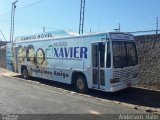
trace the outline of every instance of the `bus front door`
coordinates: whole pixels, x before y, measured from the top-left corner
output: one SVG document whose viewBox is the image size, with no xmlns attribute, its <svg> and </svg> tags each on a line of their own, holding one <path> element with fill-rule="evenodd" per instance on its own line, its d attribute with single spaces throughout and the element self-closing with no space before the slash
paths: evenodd
<svg viewBox="0 0 160 120">
<path fill-rule="evenodd" d="M 92 51 L 92 78 L 93 88 L 100 89 L 105 89 L 105 69 L 104 71 L 105 65 L 105 43 L 103 42 L 100 42 L 96 43 L 92 43 L 92 49 L 91 47 Z"/>
</svg>

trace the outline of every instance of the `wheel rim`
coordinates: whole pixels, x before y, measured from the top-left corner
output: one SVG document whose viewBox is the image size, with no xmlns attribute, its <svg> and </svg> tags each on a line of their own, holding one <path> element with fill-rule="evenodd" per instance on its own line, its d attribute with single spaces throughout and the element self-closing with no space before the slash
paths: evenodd
<svg viewBox="0 0 160 120">
<path fill-rule="evenodd" d="M 27 74 L 27 70 L 23 70 L 23 77 L 26 79 L 28 75 Z"/>
<path fill-rule="evenodd" d="M 83 90 L 84 88 L 84 83 L 82 79 L 78 79 L 77 81 L 77 85 L 78 89 Z"/>
</svg>

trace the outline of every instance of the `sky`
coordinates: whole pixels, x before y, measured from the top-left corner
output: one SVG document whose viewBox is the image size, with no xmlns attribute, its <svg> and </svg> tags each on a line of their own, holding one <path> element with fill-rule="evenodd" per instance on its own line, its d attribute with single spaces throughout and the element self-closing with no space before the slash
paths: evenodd
<svg viewBox="0 0 160 120">
<path fill-rule="evenodd" d="M 84 29 L 84 33 L 95 32 L 104 32 L 113 31 L 118 28 L 118 24 L 120 23 L 121 31 L 124 32 L 128 32 L 148 30 L 152 30 L 156 29 L 156 17 L 158 16 L 160 20 L 160 11 L 159 7 L 160 3 L 160 0 L 86 0 L 85 13 Z M 19 36 L 35 34 L 43 32 L 43 27 L 45 27 L 45 32 L 49 32 L 57 30 L 69 30 L 79 32 L 80 4 L 81 0 L 18 0 L 16 5 L 15 18 L 15 22 L 14 37 Z M 12 2 L 16 0 L 0 0 L 0 31 L 5 35 L 5 39 L 0 32 L 0 40 L 5 40 L 9 41 L 10 37 L 11 11 Z"/>
</svg>

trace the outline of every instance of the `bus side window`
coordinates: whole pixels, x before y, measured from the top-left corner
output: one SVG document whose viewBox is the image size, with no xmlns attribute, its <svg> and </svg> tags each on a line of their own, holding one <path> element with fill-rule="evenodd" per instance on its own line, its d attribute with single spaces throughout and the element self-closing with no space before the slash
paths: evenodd
<svg viewBox="0 0 160 120">
<path fill-rule="evenodd" d="M 100 67 L 103 68 L 104 68 L 104 64 L 105 52 L 105 44 L 103 43 L 99 43 L 100 57 Z"/>
<path fill-rule="evenodd" d="M 110 44 L 111 43 L 107 42 L 107 56 L 106 63 L 106 67 L 109 68 L 111 67 L 111 59 L 110 48 Z"/>
</svg>

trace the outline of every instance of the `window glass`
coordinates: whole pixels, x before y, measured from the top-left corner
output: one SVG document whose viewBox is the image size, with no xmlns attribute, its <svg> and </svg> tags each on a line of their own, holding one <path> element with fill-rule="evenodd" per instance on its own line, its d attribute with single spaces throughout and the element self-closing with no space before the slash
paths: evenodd
<svg viewBox="0 0 160 120">
<path fill-rule="evenodd" d="M 129 66 L 138 64 L 136 51 L 136 47 L 135 44 L 130 42 L 131 43 L 127 42 L 129 43 L 126 43 L 127 56 L 128 64 Z"/>
<path fill-rule="evenodd" d="M 103 68 L 104 68 L 104 64 L 105 54 L 105 44 L 104 43 L 100 43 L 99 47 L 100 53 L 100 67 Z"/>
<path fill-rule="evenodd" d="M 93 45 L 92 48 L 92 66 L 94 67 L 98 67 L 98 49 L 97 45 Z"/>
<path fill-rule="evenodd" d="M 125 46 L 124 42 L 113 42 L 113 62 L 114 68 L 124 67 L 127 66 L 126 53 Z"/>
<path fill-rule="evenodd" d="M 134 42 L 124 42 L 120 41 L 116 42 L 114 40 L 113 45 L 113 64 L 114 68 L 118 68 L 122 67 L 133 66 L 138 64 L 137 54 L 136 51 L 136 47 Z"/>
<path fill-rule="evenodd" d="M 107 68 L 111 67 L 111 60 L 110 47 L 110 42 L 107 42 L 107 60 L 106 58 L 107 62 L 106 60 L 106 66 Z"/>
</svg>

